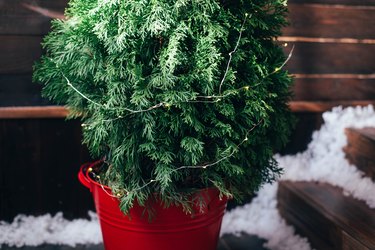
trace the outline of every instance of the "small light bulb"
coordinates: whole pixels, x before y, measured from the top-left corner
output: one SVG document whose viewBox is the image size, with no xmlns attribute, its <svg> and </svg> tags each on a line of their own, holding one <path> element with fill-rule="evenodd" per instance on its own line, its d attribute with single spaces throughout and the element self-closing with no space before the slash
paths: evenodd
<svg viewBox="0 0 375 250">
<path fill-rule="evenodd" d="M 244 140 L 244 141 L 248 141 L 248 140 L 247 136 Z"/>
<path fill-rule="evenodd" d="M 288 46 L 288 43 L 284 43 L 283 46 L 286 47 Z"/>
<path fill-rule="evenodd" d="M 88 172 L 92 172 L 94 170 L 91 168 L 92 167 L 88 168 Z"/>
<path fill-rule="evenodd" d="M 245 86 L 244 88 L 245 90 L 249 90 L 250 88 L 250 86 Z"/>
</svg>

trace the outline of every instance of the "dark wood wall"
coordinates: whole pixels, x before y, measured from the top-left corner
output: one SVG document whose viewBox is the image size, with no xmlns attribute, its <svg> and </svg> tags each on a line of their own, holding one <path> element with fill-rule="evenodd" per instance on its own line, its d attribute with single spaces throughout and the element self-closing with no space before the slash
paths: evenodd
<svg viewBox="0 0 375 250">
<path fill-rule="evenodd" d="M 65 122 L 61 119 L 2 119 L 0 123 L 0 220 L 9 220 L 19 213 L 34 214 L 54 213 L 58 211 L 64 211 L 65 216 L 70 218 L 86 216 L 89 209 L 93 210 L 93 205 L 88 191 L 77 181 L 77 175 L 80 164 L 90 160 L 87 151 L 80 143 L 81 133 L 79 121 Z"/>
<path fill-rule="evenodd" d="M 81 145 L 81 126 L 78 120 L 65 121 L 66 111 L 59 107 L 48 107 L 49 103 L 40 96 L 41 87 L 31 81 L 33 63 L 42 55 L 41 41 L 43 36 L 47 34 L 50 28 L 51 17 L 61 17 L 68 0 L 0 0 L 0 220 L 10 220 L 19 213 L 34 214 L 55 213 L 62 210 L 67 218 L 85 217 L 89 209 L 94 209 L 89 192 L 78 181 L 76 175 L 81 164 L 91 159 L 85 147 Z"/>
<path fill-rule="evenodd" d="M 63 12 L 68 0 L 0 0 L 0 220 L 9 220 L 19 213 L 34 214 L 63 211 L 67 217 L 85 216 L 87 210 L 93 208 L 89 192 L 79 185 L 76 176 L 80 164 L 90 159 L 86 149 L 81 144 L 80 121 L 65 121 L 66 112 L 65 108 L 52 106 L 40 96 L 40 85 L 31 82 L 32 66 L 43 52 L 40 44 L 44 35 L 48 33 L 51 17 L 59 18 L 63 17 Z M 321 113 L 338 105 L 365 105 L 375 103 L 375 18 L 375 0 L 289 0 L 289 17 L 291 25 L 284 29 L 284 35 L 279 38 L 280 43 L 288 45 L 284 48 L 287 55 L 294 46 L 293 55 L 287 66 L 296 79 L 293 89 L 295 96 L 290 106 L 299 119 L 289 144 L 283 153 L 293 153 L 304 150 L 311 138 L 311 133 L 322 124 Z"/>
<path fill-rule="evenodd" d="M 286 152 L 296 152 L 304 149 L 310 140 L 312 130 L 319 128 L 322 122 L 322 112 L 329 110 L 333 107 L 338 105 L 349 106 L 374 104 L 375 94 L 375 0 L 289 0 L 289 15 L 290 25 L 284 29 L 283 36 L 278 39 L 289 45 L 285 48 L 287 54 L 294 45 L 293 55 L 287 67 L 295 78 L 293 89 L 294 97 L 291 107 L 300 119 Z"/>
<path fill-rule="evenodd" d="M 42 52 L 41 43 L 43 36 L 49 32 L 51 16 L 57 16 L 62 14 L 67 4 L 67 0 L 0 0 L 0 96 L 0 106 L 9 106 L 44 105 L 48 103 L 40 97 L 40 86 L 31 82 L 32 66 L 36 60 L 40 57 Z"/>
</svg>

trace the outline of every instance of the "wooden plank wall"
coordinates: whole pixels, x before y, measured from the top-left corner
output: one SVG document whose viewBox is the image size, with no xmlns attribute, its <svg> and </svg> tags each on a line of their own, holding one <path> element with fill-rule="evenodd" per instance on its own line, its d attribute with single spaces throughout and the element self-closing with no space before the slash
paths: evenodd
<svg viewBox="0 0 375 250">
<path fill-rule="evenodd" d="M 12 220 L 14 216 L 20 213 L 36 215 L 64 211 L 65 218 L 85 217 L 88 210 L 94 210 L 90 194 L 78 181 L 76 176 L 80 165 L 90 159 L 89 155 L 85 147 L 81 146 L 81 128 L 79 120 L 65 122 L 66 110 L 59 107 L 45 107 L 49 103 L 40 97 L 40 85 L 31 82 L 32 68 L 33 63 L 41 56 L 42 51 L 41 44 L 42 38 L 50 29 L 50 16 L 61 16 L 68 0 L 0 0 L 0 108 L 0 152 L 0 220 Z"/>
<path fill-rule="evenodd" d="M 61 17 L 68 0 L 0 0 L 0 218 L 9 220 L 19 213 L 38 214 L 63 210 L 68 216 L 83 216 L 87 209 L 92 208 L 88 192 L 77 183 L 75 175 L 79 165 L 90 158 L 85 148 L 80 146 L 81 134 L 79 121 L 65 121 L 66 111 L 61 107 L 48 107 L 49 103 L 40 97 L 40 85 L 31 82 L 32 66 L 43 52 L 40 43 L 44 35 L 48 33 L 51 17 Z M 290 142 L 284 153 L 292 153 L 303 150 L 310 140 L 312 131 L 319 127 L 322 122 L 321 113 L 338 105 L 365 105 L 375 102 L 375 17 L 375 0 L 289 0 L 289 17 L 291 25 L 284 29 L 283 36 L 279 38 L 280 43 L 288 45 L 284 48 L 287 55 L 294 46 L 293 56 L 286 66 L 296 79 L 293 87 L 294 97 L 290 105 L 299 119 Z"/>
<path fill-rule="evenodd" d="M 285 152 L 293 152 L 303 150 L 311 137 L 311 131 L 320 127 L 322 120 L 321 113 L 337 105 L 348 106 L 375 104 L 375 28 L 375 0 L 289 0 L 289 15 L 290 25 L 284 29 L 283 36 L 279 38 L 280 42 L 287 43 L 286 54 L 294 47 L 293 55 L 287 66 L 289 70 L 295 77 L 293 89 L 294 97 L 291 106 L 300 119 L 298 123 L 290 144 Z"/>
<path fill-rule="evenodd" d="M 87 210 L 94 210 L 89 191 L 80 184 L 77 179 L 78 170 L 81 163 L 88 161 L 89 157 L 87 151 L 80 143 L 81 133 L 79 121 L 71 121 L 67 123 L 60 119 L 13 119 L 9 120 L 0 120 L 0 220 L 10 220 L 19 213 L 37 215 L 62 211 L 66 217 L 70 218 L 87 216 Z"/>
<path fill-rule="evenodd" d="M 295 49 L 288 68 L 295 76 L 295 85 L 293 89 L 295 96 L 294 101 L 345 103 L 364 101 L 373 102 L 375 98 L 375 89 L 374 85 L 375 73 L 375 21 L 373 17 L 375 13 L 375 1 L 371 0 L 365 1 L 356 0 L 328 1 L 311 0 L 307 1 L 297 0 L 291 0 L 289 4 L 289 16 L 291 25 L 284 30 L 284 36 L 279 39 L 289 43 L 289 48 L 294 45 Z"/>
<path fill-rule="evenodd" d="M 40 97 L 40 85 L 31 83 L 32 67 L 34 62 L 41 56 L 42 52 L 41 42 L 44 35 L 48 33 L 50 26 L 50 16 L 57 16 L 63 13 L 64 9 L 67 4 L 67 0 L 57 0 L 53 1 L 47 0 L 0 0 L 0 91 L 0 106 L 17 106 L 40 105 L 45 105 L 48 103 Z"/>
</svg>

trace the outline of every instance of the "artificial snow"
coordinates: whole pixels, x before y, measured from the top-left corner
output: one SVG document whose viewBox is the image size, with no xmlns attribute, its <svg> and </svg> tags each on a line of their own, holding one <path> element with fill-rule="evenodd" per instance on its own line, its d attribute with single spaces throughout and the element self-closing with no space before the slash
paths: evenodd
<svg viewBox="0 0 375 250">
<path fill-rule="evenodd" d="M 68 245 L 73 247 L 79 244 L 100 244 L 102 241 L 101 231 L 96 213 L 90 211 L 88 214 L 90 218 L 89 220 L 83 219 L 76 219 L 72 221 L 69 221 L 63 218 L 63 214 L 60 212 L 53 217 L 49 214 L 37 217 L 21 215 L 17 216 L 12 223 L 0 222 L 0 249 L 2 244 L 19 247 L 26 246 L 38 246 L 43 244 L 64 245 Z"/>
<path fill-rule="evenodd" d="M 313 133 L 313 139 L 305 152 L 290 156 L 275 156 L 280 165 L 284 170 L 284 174 L 281 179 L 295 181 L 312 181 L 327 182 L 333 185 L 343 188 L 345 194 L 365 201 L 371 208 L 375 208 L 375 184 L 370 178 L 364 177 L 361 172 L 347 162 L 342 149 L 347 143 L 344 129 L 348 127 L 358 128 L 375 125 L 375 114 L 373 106 L 343 109 L 339 107 L 323 114 L 324 123 L 320 130 Z M 296 235 L 292 226 L 287 225 L 278 213 L 276 197 L 278 183 L 268 184 L 263 186 L 251 203 L 236 208 L 226 213 L 223 219 L 221 235 L 228 233 L 240 234 L 242 232 L 258 236 L 266 240 L 265 247 L 276 250 L 306 250 L 311 249 L 307 239 Z M 73 246 L 80 244 L 98 244 L 102 242 L 101 234 L 98 220 L 95 214 L 91 212 L 89 221 L 81 219 L 70 221 L 65 220 L 60 212 L 56 216 L 47 215 L 38 217 L 28 216 L 18 216 L 11 224 L 0 221 L 0 249 L 2 244 L 20 247 L 25 245 L 36 246 L 43 244 L 61 244 Z"/>
<path fill-rule="evenodd" d="M 313 181 L 326 182 L 344 189 L 344 193 L 366 202 L 370 208 L 375 208 L 375 196 L 373 195 L 375 191 L 375 183 L 368 177 L 364 177 L 364 174 L 346 160 L 345 155 L 342 149 L 347 143 L 347 139 L 344 132 L 345 128 L 352 127 L 352 128 L 375 127 L 375 113 L 372 105 L 367 107 L 352 107 L 344 109 L 340 107 L 335 108 L 330 112 L 323 113 L 324 124 L 320 130 L 313 133 L 313 139 L 305 152 L 292 156 L 276 156 L 280 166 L 285 169 L 285 173 L 282 177 L 283 180 L 300 181 Z"/>
<path fill-rule="evenodd" d="M 257 197 L 252 200 L 252 202 L 241 207 L 238 207 L 226 213 L 223 219 L 221 234 L 231 233 L 238 234 L 242 232 L 245 232 L 251 235 L 256 235 L 261 238 L 266 240 L 265 247 L 276 250 L 307 250 L 311 249 L 306 238 L 303 238 L 295 234 L 293 227 L 287 225 L 284 219 L 280 216 L 276 206 L 277 205 L 276 196 L 278 184 L 265 184 L 258 193 Z"/>
</svg>

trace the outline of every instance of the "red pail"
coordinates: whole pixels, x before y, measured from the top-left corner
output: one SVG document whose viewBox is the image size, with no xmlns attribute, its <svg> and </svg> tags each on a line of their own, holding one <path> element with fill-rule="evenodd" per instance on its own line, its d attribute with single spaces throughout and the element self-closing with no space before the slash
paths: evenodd
<svg viewBox="0 0 375 250">
<path fill-rule="evenodd" d="M 164 208 L 163 204 L 153 203 L 153 208 L 155 212 L 155 217 L 149 222 L 147 215 L 144 215 L 145 208 L 135 203 L 129 214 L 130 216 L 126 216 L 119 210 L 119 201 L 115 198 L 111 196 L 111 192 L 109 188 L 101 185 L 90 178 L 87 171 L 89 167 L 95 168 L 96 165 L 102 162 L 96 162 L 83 165 L 80 170 L 78 177 L 81 183 L 91 190 L 93 196 L 102 231 L 104 244 L 106 250 L 200 250 L 216 250 L 223 216 L 226 208 L 227 198 L 219 199 L 219 191 L 212 188 L 202 190 L 200 194 L 206 200 L 207 208 L 203 211 L 197 210 L 193 216 L 184 212 L 181 207 L 172 205 L 168 208 Z"/>
</svg>

